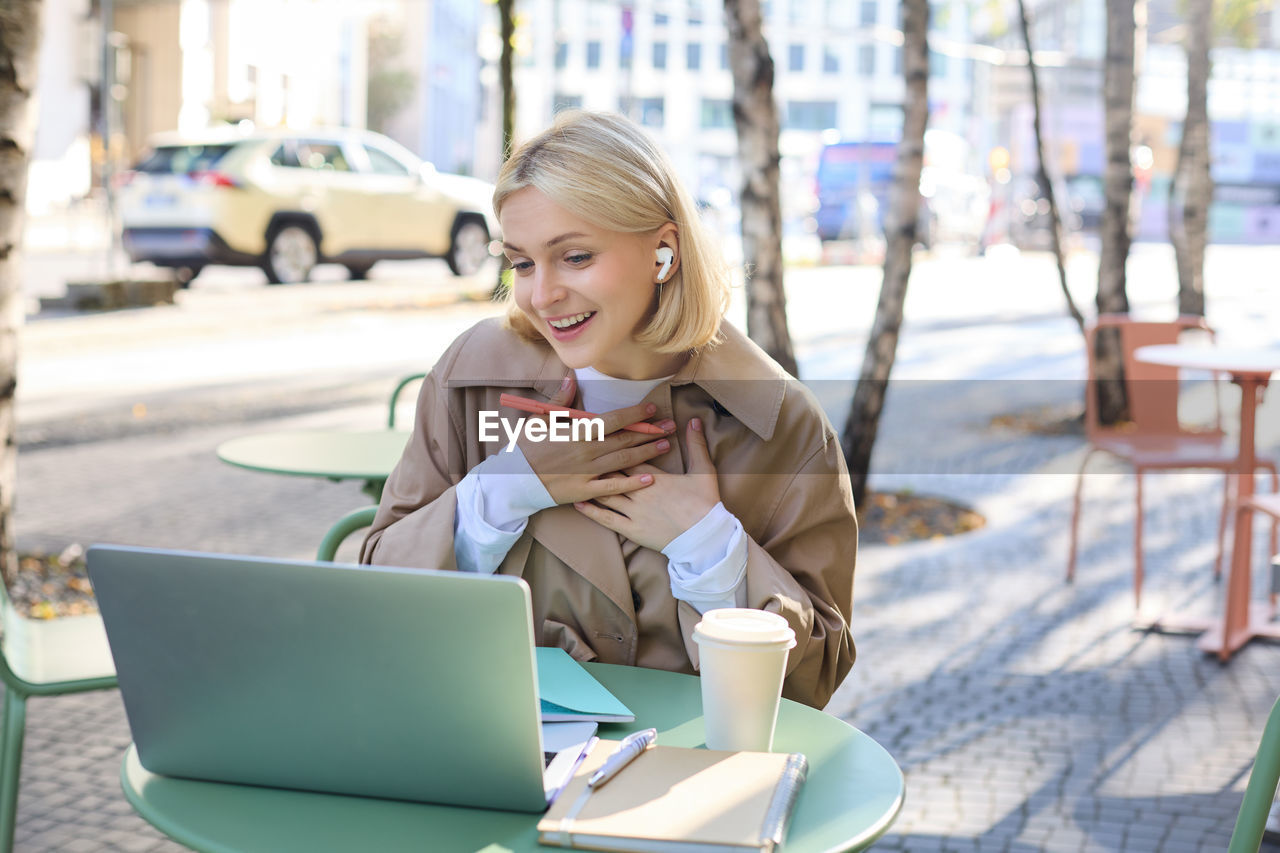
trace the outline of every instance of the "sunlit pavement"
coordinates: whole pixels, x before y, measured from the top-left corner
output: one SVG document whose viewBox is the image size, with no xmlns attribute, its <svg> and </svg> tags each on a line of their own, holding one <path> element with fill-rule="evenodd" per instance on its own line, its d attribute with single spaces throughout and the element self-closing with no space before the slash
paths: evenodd
<svg viewBox="0 0 1280 853">
<path fill-rule="evenodd" d="M 863 547 L 858 559 L 853 624 L 859 660 L 829 708 L 883 743 L 907 773 L 907 798 L 902 815 L 877 849 L 1181 851 L 1224 849 L 1267 711 L 1280 690 L 1280 648 L 1254 642 L 1224 667 L 1197 651 L 1193 639 L 1131 632 L 1132 477 L 1099 461 L 1086 486 L 1081 565 L 1075 585 L 1063 584 L 1070 491 L 1083 444 L 1078 437 L 1030 435 L 990 426 L 992 415 L 1035 407 L 1066 411 L 1079 397 L 1084 358 L 1048 256 L 997 251 L 982 259 L 942 250 L 917 257 L 895 375 L 877 449 L 873 487 L 910 488 L 965 500 L 987 516 L 987 528 L 956 538 L 895 547 Z M 31 320 L 23 333 L 19 400 L 20 452 L 16 528 L 22 548 L 106 541 L 295 557 L 308 557 L 333 519 L 365 502 L 357 486 L 255 474 L 219 464 L 211 450 L 222 440 L 249 432 L 294 427 L 370 427 L 385 418 L 385 399 L 398 375 L 427 367 L 458 331 L 497 308 L 482 301 L 456 301 L 445 276 L 406 280 L 376 268 L 374 281 L 270 288 L 248 279 L 199 278 L 174 307 Z M 131 813 L 118 789 L 119 760 L 129 738 L 117 693 L 32 700 L 19 808 L 19 851 L 178 850 Z M 879 275 L 872 267 L 796 268 L 788 277 L 789 315 L 803 374 L 841 426 L 875 306 Z M 1195 474 L 1152 477 L 1147 490 L 1147 601 L 1214 612 L 1221 589 L 1210 580 L 1219 479 Z M 1268 283 L 1280 250 L 1211 248 L 1209 314 L 1225 342 L 1275 344 L 1276 294 Z M 1139 313 L 1169 318 L 1176 290 L 1167 248 L 1138 245 L 1130 262 L 1130 294 Z M 1096 259 L 1079 253 L 1069 263 L 1072 288 L 1086 310 L 1096 278 Z M 1267 455 L 1280 449 L 1276 415 L 1263 414 L 1259 442 Z M 739 289 L 732 316 L 744 316 Z"/>
</svg>

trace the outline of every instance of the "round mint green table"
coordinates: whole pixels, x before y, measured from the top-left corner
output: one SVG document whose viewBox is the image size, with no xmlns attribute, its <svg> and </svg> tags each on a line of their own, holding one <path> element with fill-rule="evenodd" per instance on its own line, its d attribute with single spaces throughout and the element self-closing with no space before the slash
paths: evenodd
<svg viewBox="0 0 1280 853">
<path fill-rule="evenodd" d="M 408 431 L 389 429 L 363 431 L 307 430 L 265 433 L 228 440 L 217 447 L 216 452 L 221 461 L 246 469 L 271 473 L 324 478 L 336 481 L 354 479 L 366 481 L 363 489 L 375 502 L 379 501 L 386 480 L 399 460 L 410 435 Z"/>
<path fill-rule="evenodd" d="M 122 782 L 126 797 L 141 816 L 176 841 L 207 853 L 315 853 L 362 850 L 454 853 L 552 850 L 538 844 L 535 826 L 541 815 L 423 804 L 179 779 L 153 774 L 142 768 L 131 745 L 123 761 Z M 835 717 L 785 699 L 781 703 L 773 750 L 805 753 L 811 769 L 799 797 L 784 847 L 785 853 L 865 849 L 888 829 L 903 805 L 904 778 L 893 758 L 873 739 Z M 694 676 L 605 664 L 585 664 L 588 670 L 637 714 L 634 725 L 600 725 L 600 736 L 615 739 L 640 728 L 657 727 L 660 744 L 693 747 L 704 745 L 699 679 Z"/>
</svg>

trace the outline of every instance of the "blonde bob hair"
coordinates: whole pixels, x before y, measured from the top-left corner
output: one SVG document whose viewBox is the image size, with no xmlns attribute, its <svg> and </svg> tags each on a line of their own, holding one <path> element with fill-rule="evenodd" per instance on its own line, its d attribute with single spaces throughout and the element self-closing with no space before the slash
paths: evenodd
<svg viewBox="0 0 1280 853">
<path fill-rule="evenodd" d="M 660 287 L 657 307 L 648 324 L 635 335 L 638 343 L 658 353 L 687 352 L 719 341 L 719 325 L 729 300 L 729 276 L 727 267 L 699 219 L 697 209 L 662 150 L 633 122 L 618 114 L 568 110 L 557 115 L 553 125 L 517 148 L 501 167 L 492 203 L 499 218 L 506 198 L 523 188 L 534 187 L 571 214 L 607 229 L 627 233 L 649 233 L 673 222 L 679 232 L 678 271 Z M 530 340 L 545 341 L 518 306 L 509 288 L 507 303 L 507 326 Z"/>
</svg>

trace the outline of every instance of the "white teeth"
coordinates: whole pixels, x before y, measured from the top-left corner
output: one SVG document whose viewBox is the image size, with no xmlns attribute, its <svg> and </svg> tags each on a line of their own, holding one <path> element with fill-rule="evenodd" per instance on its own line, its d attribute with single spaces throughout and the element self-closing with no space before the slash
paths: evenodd
<svg viewBox="0 0 1280 853">
<path fill-rule="evenodd" d="M 552 320 L 548 321 L 553 327 L 562 329 L 570 327 L 580 322 L 593 315 L 595 312 L 584 312 L 579 314 L 557 320 Z"/>
</svg>

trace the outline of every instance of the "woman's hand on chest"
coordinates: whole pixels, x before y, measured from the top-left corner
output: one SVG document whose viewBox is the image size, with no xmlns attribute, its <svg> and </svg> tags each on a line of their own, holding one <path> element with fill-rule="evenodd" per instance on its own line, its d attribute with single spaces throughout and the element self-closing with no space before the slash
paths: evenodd
<svg viewBox="0 0 1280 853">
<path fill-rule="evenodd" d="M 720 500 L 715 467 L 712 462 L 700 419 L 694 418 L 686 426 L 688 461 L 686 474 L 672 474 L 648 464 L 639 464 L 607 476 L 622 479 L 650 475 L 654 480 L 647 488 L 616 495 L 597 497 L 593 502 L 575 501 L 576 509 L 595 521 L 640 545 L 659 551 L 703 518 Z"/>
<path fill-rule="evenodd" d="M 626 425 L 645 421 L 656 412 L 656 406 L 650 402 L 608 412 L 599 415 L 603 424 L 601 441 L 589 436 L 567 441 L 533 441 L 525 431 L 518 440 L 521 453 L 557 505 L 589 500 L 608 495 L 616 495 L 649 488 L 654 475 L 634 468 L 670 450 L 670 438 L 624 430 Z M 576 390 L 576 381 L 571 373 L 551 402 L 566 407 L 572 403 Z M 667 420 L 655 425 L 665 429 L 668 435 L 674 432 L 675 422 Z M 623 475 L 616 472 L 630 469 L 636 473 Z"/>
</svg>

